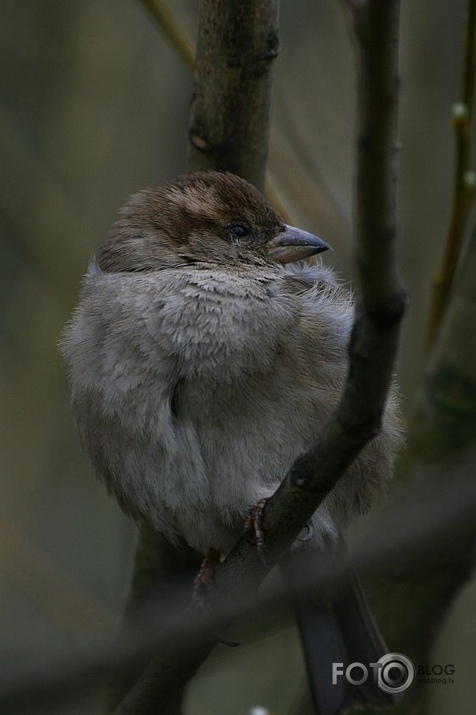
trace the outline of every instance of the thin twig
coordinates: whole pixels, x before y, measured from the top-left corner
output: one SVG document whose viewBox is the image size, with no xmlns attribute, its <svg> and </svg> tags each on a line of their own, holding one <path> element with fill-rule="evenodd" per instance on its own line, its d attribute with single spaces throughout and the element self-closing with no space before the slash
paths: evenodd
<svg viewBox="0 0 476 715">
<path fill-rule="evenodd" d="M 194 44 L 181 25 L 172 11 L 168 9 L 163 0 L 141 0 L 168 37 L 178 53 L 183 60 L 190 71 L 193 72 L 195 64 L 195 49 Z"/>
<path fill-rule="evenodd" d="M 26 533 L 14 523 L 2 517 L 0 524 L 0 570 L 2 577 L 12 581 L 15 586 L 28 595 L 28 599 L 51 619 L 68 629 L 73 629 L 83 633 L 88 632 L 103 633 L 105 636 L 114 632 L 116 624 L 112 614 L 93 599 L 91 595 L 79 586 L 47 553 L 30 541 Z"/>
<path fill-rule="evenodd" d="M 408 428 L 409 444 L 404 457 L 404 480 L 396 484 L 389 500 L 390 509 L 383 508 L 374 518 L 380 519 L 383 528 L 391 528 L 391 509 L 398 505 L 409 514 L 416 506 L 415 493 L 426 494 L 432 503 L 431 522 L 443 506 L 435 501 L 435 496 L 448 501 L 448 507 L 458 497 L 470 501 L 474 481 L 474 464 L 463 460 L 465 454 L 476 454 L 476 333 L 467 327 L 476 321 L 476 230 L 473 230 L 440 330 L 425 371 Z M 416 536 L 412 549 L 421 551 L 420 568 L 396 565 L 392 558 L 366 584 L 366 591 L 387 640 L 397 652 L 405 653 L 414 663 L 427 663 L 436 637 L 457 595 L 473 574 L 475 565 L 476 519 L 462 521 L 453 513 L 453 519 L 447 519 L 447 529 L 430 543 Z M 416 683 L 394 714 L 404 715 L 422 710 L 411 706 L 426 693 L 423 686 Z M 455 481 L 454 476 L 458 463 L 466 472 L 462 482 Z M 395 530 L 405 531 L 407 524 L 405 517 Z M 428 517 L 423 509 L 422 517 L 426 527 Z"/>
<path fill-rule="evenodd" d="M 476 56 L 476 0 L 469 0 L 465 40 L 465 50 L 462 75 L 461 99 L 453 107 L 453 121 L 456 143 L 456 152 L 454 190 L 450 224 L 439 272 L 433 280 L 432 295 L 427 341 L 428 349 L 432 346 L 436 338 L 447 306 L 460 253 L 468 216 L 476 195 L 476 176 L 472 166 L 471 146 Z"/>
</svg>

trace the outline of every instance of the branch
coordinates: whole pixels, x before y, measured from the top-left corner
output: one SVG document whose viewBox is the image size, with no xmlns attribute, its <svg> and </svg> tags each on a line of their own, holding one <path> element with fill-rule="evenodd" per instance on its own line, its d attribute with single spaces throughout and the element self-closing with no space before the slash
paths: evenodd
<svg viewBox="0 0 476 715">
<path fill-rule="evenodd" d="M 435 285 L 431 315 L 429 338 L 432 349 L 408 427 L 409 445 L 403 465 L 403 479 L 395 488 L 393 501 L 398 500 L 404 509 L 415 508 L 416 492 L 420 503 L 438 493 L 458 490 L 448 466 L 461 460 L 461 455 L 476 445 L 476 338 L 473 331 L 467 329 L 476 321 L 476 227 L 469 236 L 465 251 L 460 258 L 463 235 L 466 231 L 469 208 L 474 199 L 474 193 L 467 176 L 470 164 L 471 107 L 473 102 L 476 31 L 476 2 L 470 0 L 466 38 L 465 65 L 462 97 L 455 120 L 457 137 L 456 177 L 451 224 L 440 276 Z M 473 573 L 476 532 L 474 520 L 463 523 L 456 518 L 441 537 L 426 547 L 415 541 L 418 557 L 412 565 L 401 561 L 386 566 L 379 577 L 372 578 L 366 589 L 386 637 L 396 650 L 405 653 L 415 662 L 427 663 L 436 636 L 458 593 Z M 395 712 L 406 713 L 422 696 L 421 688 L 414 686 Z M 458 282 L 454 281 L 455 268 L 459 260 Z M 466 463 L 469 480 L 474 470 Z M 388 514 L 385 509 L 381 517 L 384 522 Z"/>
<path fill-rule="evenodd" d="M 131 639 L 130 633 L 144 621 L 144 611 L 166 599 L 171 614 L 183 611 L 188 605 L 193 585 L 193 580 L 200 568 L 201 558 L 196 552 L 185 544 L 179 549 L 171 544 L 161 535 L 146 524 L 142 524 L 135 554 L 132 581 L 117 647 L 127 653 L 127 644 Z M 115 670 L 109 681 L 108 712 L 113 712 L 128 693 L 147 666 L 154 652 L 145 648 L 141 658 L 125 659 L 124 663 L 120 662 L 121 667 Z M 180 581 L 180 589 L 174 588 L 173 596 L 168 596 L 171 587 Z M 169 604 L 173 603 L 173 611 Z"/>
<path fill-rule="evenodd" d="M 196 51 L 193 44 L 189 39 L 183 27 L 181 26 L 176 17 L 165 5 L 161 0 L 141 0 L 148 9 L 170 40 L 179 55 L 183 60 L 190 71 L 194 72 Z M 275 183 L 271 178 L 268 171 L 265 186 L 265 194 L 277 210 L 282 219 L 287 223 L 292 223 L 291 218 L 279 198 L 278 192 Z M 273 144 L 273 136 L 271 135 L 270 139 L 271 149 Z"/>
<path fill-rule="evenodd" d="M 271 67 L 279 48 L 277 29 L 278 0 L 205 0 L 201 3 L 195 75 L 195 94 L 192 107 L 189 137 L 189 171 L 212 169 L 230 171 L 239 175 L 263 190 L 268 144 L 270 103 L 272 79 Z"/>
<path fill-rule="evenodd" d="M 465 252 L 459 280 L 456 284 L 425 374 L 409 427 L 410 443 L 405 459 L 405 483 L 396 485 L 393 503 L 398 500 L 404 513 L 421 505 L 436 495 L 445 494 L 447 499 L 470 499 L 469 493 L 474 484 L 474 464 L 467 460 L 463 465 L 466 472 L 466 487 L 454 481 L 453 464 L 459 465 L 468 452 L 473 454 L 476 447 L 476 333 L 468 329 L 476 320 L 476 229 L 474 229 Z M 366 584 L 366 591 L 380 620 L 385 636 L 396 650 L 404 653 L 417 663 L 427 663 L 435 637 L 457 594 L 473 573 L 476 541 L 476 519 L 455 518 L 437 538 L 426 544 L 416 540 L 413 547 L 414 557 L 411 566 L 406 559 L 389 560 L 381 574 Z M 408 713 L 409 699 L 413 703 L 422 695 L 420 687 L 414 686 L 395 713 Z M 382 523 L 388 518 L 386 509 L 381 516 Z"/>
<path fill-rule="evenodd" d="M 430 348 L 435 340 L 448 303 L 463 240 L 468 216 L 476 195 L 476 178 L 474 170 L 472 170 L 471 141 L 473 130 L 472 123 L 474 96 L 476 53 L 476 0 L 469 0 L 468 15 L 466 29 L 461 98 L 453 107 L 453 122 L 456 138 L 455 180 L 451 218 L 445 247 L 439 271 L 433 282 L 432 301 L 430 308 L 430 319 L 428 329 L 427 343 Z"/>
<path fill-rule="evenodd" d="M 397 272 L 395 254 L 397 148 L 396 131 L 398 78 L 398 0 L 349 4 L 360 56 L 359 88 L 360 125 L 359 129 L 357 187 L 357 232 L 355 252 L 360 289 L 350 347 L 350 371 L 345 390 L 334 417 L 314 448 L 291 472 L 290 479 L 295 484 L 313 480 L 326 495 L 335 485 L 339 473 L 346 469 L 368 440 L 378 432 L 392 373 L 398 344 L 399 328 L 406 302 L 406 293 Z"/>
</svg>

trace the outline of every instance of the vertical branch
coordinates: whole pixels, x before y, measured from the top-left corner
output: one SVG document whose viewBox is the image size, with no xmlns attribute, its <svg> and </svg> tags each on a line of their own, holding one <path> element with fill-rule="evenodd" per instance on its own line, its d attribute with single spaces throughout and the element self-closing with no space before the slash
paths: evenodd
<svg viewBox="0 0 476 715">
<path fill-rule="evenodd" d="M 263 190 L 268 145 L 270 100 L 272 79 L 272 63 L 278 53 L 277 19 L 278 13 L 278 0 L 203 0 L 200 13 L 194 95 L 189 134 L 189 171 L 212 169 L 233 171 Z"/>
<path fill-rule="evenodd" d="M 357 243 L 356 252 L 357 267 L 360 273 L 360 286 L 363 303 L 371 308 L 377 298 L 386 303 L 391 298 L 391 292 L 400 293 L 400 282 L 396 271 L 395 248 L 396 224 L 396 179 L 398 167 L 397 120 L 397 99 L 399 83 L 398 70 L 398 24 L 399 2 L 391 0 L 383 3 L 378 0 L 370 0 L 366 3 L 356 3 L 352 11 L 353 22 L 360 58 L 359 97 L 360 124 L 359 129 L 356 198 Z"/>
<path fill-rule="evenodd" d="M 178 21 L 175 15 L 167 8 L 162 0 L 142 0 L 142 2 L 162 29 L 189 70 L 193 73 L 195 66 L 195 48 L 193 43 L 189 40 L 185 31 Z M 265 194 L 276 209 L 283 220 L 287 223 L 292 223 L 292 220 L 279 198 L 277 189 L 274 182 L 270 177 L 268 171 L 265 184 Z M 268 137 L 268 133 L 264 124 L 263 129 L 263 141 L 267 143 Z M 265 87 L 266 91 L 269 93 L 271 83 L 269 80 Z M 273 145 L 273 137 L 271 134 L 270 141 L 271 149 Z M 266 150 L 266 144 L 262 145 Z M 268 121 L 266 115 L 264 120 Z"/>
<path fill-rule="evenodd" d="M 336 467 L 340 460 L 340 468 L 346 468 L 364 446 L 379 430 L 398 345 L 400 323 L 406 305 L 406 292 L 397 271 L 395 253 L 396 223 L 396 187 L 398 147 L 396 134 L 398 107 L 398 62 L 399 0 L 368 0 L 364 2 L 348 0 L 359 54 L 359 130 L 356 199 L 356 258 L 360 289 L 350 347 L 350 368 L 349 377 L 335 416 L 321 436 L 317 445 L 301 462 L 294 478 L 300 480 L 319 473 L 322 490 L 331 491 L 337 480 Z"/>
<path fill-rule="evenodd" d="M 399 326 L 406 303 L 406 293 L 398 273 L 395 254 L 398 154 L 397 130 L 399 77 L 398 72 L 399 0 L 349 2 L 360 60 L 359 83 L 359 113 L 356 202 L 356 262 L 360 280 L 360 305 L 358 306 L 351 347 L 351 372 L 355 377 L 355 386 L 350 379 L 342 404 L 341 414 L 350 413 L 348 405 L 356 389 L 363 389 L 361 393 L 375 395 L 377 412 L 368 415 L 370 419 L 379 423 L 389 385 L 398 344 Z M 362 414 L 359 409 L 353 416 L 360 421 Z"/>
<path fill-rule="evenodd" d="M 468 215 L 476 195 L 476 176 L 472 169 L 471 148 L 476 56 L 476 0 L 469 0 L 462 79 L 461 98 L 453 107 L 453 123 L 455 131 L 456 152 L 454 188 L 450 224 L 443 255 L 439 271 L 433 282 L 433 291 L 427 340 L 429 348 L 434 343 L 448 302 L 459 257 Z"/>
<path fill-rule="evenodd" d="M 130 629 L 142 621 L 143 615 L 160 596 L 164 597 L 173 582 L 180 582 L 182 589 L 188 582 L 191 593 L 194 578 L 200 567 L 201 559 L 199 555 L 185 544 L 180 549 L 172 545 L 160 534 L 156 532 L 144 522 L 140 527 L 139 538 L 135 553 L 132 578 L 121 630 L 118 642 L 128 643 Z M 109 680 L 109 711 L 113 712 L 135 683 L 148 663 L 147 659 L 142 662 L 138 659 L 124 667 L 115 670 Z M 185 608 L 189 603 L 175 599 L 176 610 Z"/>
</svg>

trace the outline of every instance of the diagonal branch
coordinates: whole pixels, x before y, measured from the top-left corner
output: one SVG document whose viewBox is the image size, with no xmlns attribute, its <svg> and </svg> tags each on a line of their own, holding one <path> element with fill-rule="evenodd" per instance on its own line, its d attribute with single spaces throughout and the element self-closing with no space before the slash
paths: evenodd
<svg viewBox="0 0 476 715">
<path fill-rule="evenodd" d="M 192 41 L 188 37 L 183 29 L 177 21 L 174 14 L 167 8 L 163 0 L 141 0 L 150 13 L 162 28 L 181 57 L 190 71 L 193 72 L 195 64 L 195 48 Z"/>
</svg>

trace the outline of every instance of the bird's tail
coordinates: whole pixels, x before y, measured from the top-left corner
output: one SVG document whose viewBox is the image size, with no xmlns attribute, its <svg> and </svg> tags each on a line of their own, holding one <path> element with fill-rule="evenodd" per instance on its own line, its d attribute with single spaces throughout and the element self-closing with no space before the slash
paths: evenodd
<svg viewBox="0 0 476 715">
<path fill-rule="evenodd" d="M 280 564 L 282 577 L 290 593 L 299 628 L 308 675 L 309 684 L 317 715 L 341 715 L 353 709 L 369 705 L 382 708 L 394 705 L 401 698 L 397 693 L 383 691 L 378 682 L 378 669 L 370 666 L 389 652 L 377 627 L 356 575 L 349 570 L 332 585 L 328 585 L 318 575 L 323 569 L 325 553 L 329 554 L 314 548 L 302 547 L 290 553 Z M 324 584 L 311 590 L 299 587 L 303 574 L 310 575 L 316 573 L 316 580 Z M 341 540 L 333 546 L 333 558 L 346 559 L 345 544 Z M 350 673 L 353 683 L 346 678 L 345 673 L 348 665 L 360 662 L 367 670 L 367 678 L 363 669 L 355 666 Z"/>
</svg>

